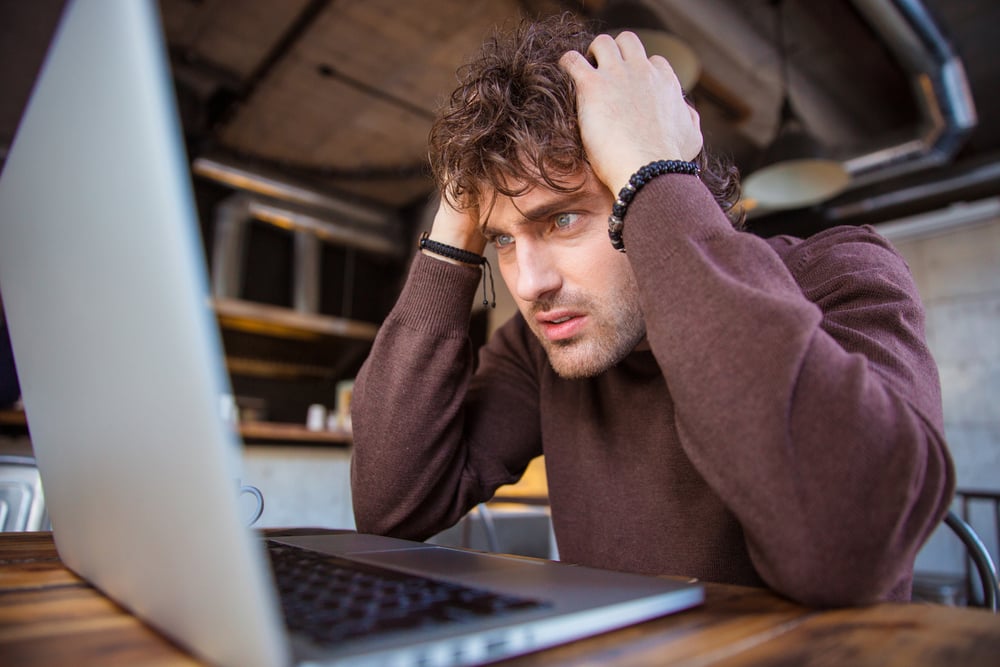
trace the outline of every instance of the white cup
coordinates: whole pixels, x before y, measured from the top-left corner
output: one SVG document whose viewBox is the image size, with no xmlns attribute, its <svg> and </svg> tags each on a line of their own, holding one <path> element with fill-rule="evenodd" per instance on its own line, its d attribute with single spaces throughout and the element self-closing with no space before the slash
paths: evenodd
<svg viewBox="0 0 1000 667">
<path fill-rule="evenodd" d="M 253 498 L 253 509 L 245 514 L 247 515 L 246 525 L 251 526 L 257 522 L 263 514 L 264 508 L 264 500 L 263 495 L 259 488 L 252 485 L 240 484 L 238 479 L 240 497 L 247 494 Z M 241 501 L 240 506 L 242 512 L 244 507 L 249 506 Z"/>
<path fill-rule="evenodd" d="M 313 404 L 308 407 L 306 419 L 306 428 L 310 431 L 323 431 L 326 427 L 327 408 L 321 404 Z"/>
</svg>

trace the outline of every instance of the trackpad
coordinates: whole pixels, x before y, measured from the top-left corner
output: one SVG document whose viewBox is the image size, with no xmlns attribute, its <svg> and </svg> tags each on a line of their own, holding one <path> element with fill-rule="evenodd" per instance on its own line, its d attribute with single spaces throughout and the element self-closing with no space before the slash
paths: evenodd
<svg viewBox="0 0 1000 667">
<path fill-rule="evenodd" d="M 349 556 L 353 559 L 415 573 L 448 577 L 462 576 L 471 574 L 484 576 L 494 572 L 525 568 L 533 568 L 538 565 L 532 561 L 480 553 L 472 553 L 440 547 L 395 551 L 356 553 Z"/>
</svg>

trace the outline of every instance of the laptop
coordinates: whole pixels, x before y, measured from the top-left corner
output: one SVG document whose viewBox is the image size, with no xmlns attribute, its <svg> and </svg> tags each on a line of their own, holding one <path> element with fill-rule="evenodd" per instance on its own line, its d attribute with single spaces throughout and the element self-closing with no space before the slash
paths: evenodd
<svg viewBox="0 0 1000 667">
<path fill-rule="evenodd" d="M 67 566 L 164 635 L 211 664 L 240 666 L 300 664 L 442 665 L 486 663 L 671 613 L 702 603 L 703 587 L 696 583 L 593 570 L 553 562 L 462 550 L 351 532 L 307 532 L 266 539 L 243 524 L 238 499 L 242 444 L 219 412 L 219 397 L 229 393 L 218 328 L 209 300 L 207 270 L 156 4 L 138 0 L 77 0 L 67 6 L 0 177 L 0 283 L 34 451 L 41 474 L 58 552 Z M 464 592 L 456 595 L 496 597 L 473 613 L 436 612 L 440 622 L 411 623 L 408 609 L 397 609 L 396 622 L 358 631 L 357 620 L 300 611 L 308 623 L 334 638 L 325 642 L 294 627 L 273 566 L 304 552 L 307 563 L 290 569 L 319 568 L 308 588 L 317 593 L 343 569 L 358 564 L 369 575 L 392 575 Z M 347 591 L 328 594 L 334 604 L 346 603 Z"/>
</svg>

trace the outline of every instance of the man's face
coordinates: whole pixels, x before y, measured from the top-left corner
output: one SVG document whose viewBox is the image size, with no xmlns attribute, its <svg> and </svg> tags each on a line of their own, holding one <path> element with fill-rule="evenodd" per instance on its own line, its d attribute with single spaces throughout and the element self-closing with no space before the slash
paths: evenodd
<svg viewBox="0 0 1000 667">
<path fill-rule="evenodd" d="M 622 359 L 645 339 L 645 323 L 640 310 L 635 278 L 625 255 L 613 249 L 607 235 L 607 221 L 613 202 L 612 194 L 588 170 L 577 177 L 585 186 L 573 193 L 560 193 L 538 186 L 515 198 L 499 196 L 485 222 L 484 233 L 497 250 L 500 271 L 525 320 L 542 344 L 555 371 L 564 378 L 581 378 L 600 374 Z"/>
</svg>

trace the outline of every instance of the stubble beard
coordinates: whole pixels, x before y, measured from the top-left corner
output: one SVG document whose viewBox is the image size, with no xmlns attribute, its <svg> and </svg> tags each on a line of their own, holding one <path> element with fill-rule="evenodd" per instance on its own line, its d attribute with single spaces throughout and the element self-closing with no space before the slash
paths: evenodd
<svg viewBox="0 0 1000 667">
<path fill-rule="evenodd" d="M 569 305 L 588 314 L 590 321 L 586 332 L 572 338 L 551 342 L 539 330 L 533 330 L 546 352 L 551 366 L 558 375 L 565 379 L 580 379 L 597 376 L 618 363 L 637 347 L 646 335 L 646 329 L 638 299 L 638 288 L 630 272 L 625 283 L 614 295 L 609 291 L 604 299 L 597 301 L 587 297 L 559 298 L 553 302 L 535 303 L 531 311 L 544 311 L 559 305 Z M 534 318 L 527 318 L 534 328 Z"/>
</svg>

